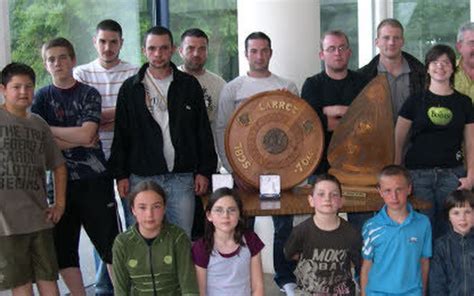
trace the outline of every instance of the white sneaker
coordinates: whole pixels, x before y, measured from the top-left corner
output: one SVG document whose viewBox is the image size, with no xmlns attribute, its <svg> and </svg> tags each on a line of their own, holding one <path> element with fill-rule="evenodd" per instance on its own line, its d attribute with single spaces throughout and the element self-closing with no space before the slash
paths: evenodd
<svg viewBox="0 0 474 296">
<path fill-rule="evenodd" d="M 283 287 L 279 290 L 283 292 L 288 296 L 294 296 L 295 294 L 295 288 L 298 286 L 294 283 L 288 283 L 284 285 L 283 286 Z"/>
</svg>

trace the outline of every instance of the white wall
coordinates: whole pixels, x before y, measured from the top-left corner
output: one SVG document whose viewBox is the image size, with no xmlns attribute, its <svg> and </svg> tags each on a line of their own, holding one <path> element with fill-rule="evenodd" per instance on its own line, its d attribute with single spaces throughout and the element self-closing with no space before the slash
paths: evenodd
<svg viewBox="0 0 474 296">
<path fill-rule="evenodd" d="M 270 70 L 274 73 L 294 81 L 300 91 L 305 78 L 320 72 L 320 62 L 318 57 L 320 33 L 320 0 L 237 0 L 238 28 L 239 66 L 241 76 L 248 71 L 248 64 L 244 52 L 244 39 L 251 33 L 255 31 L 261 31 L 269 35 L 272 41 L 273 54 L 270 66 Z"/>
</svg>

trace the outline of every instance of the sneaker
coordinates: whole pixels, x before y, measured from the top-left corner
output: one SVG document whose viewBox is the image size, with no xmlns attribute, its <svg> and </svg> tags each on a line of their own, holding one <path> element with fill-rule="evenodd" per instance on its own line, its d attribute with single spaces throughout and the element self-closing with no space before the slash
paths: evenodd
<svg viewBox="0 0 474 296">
<path fill-rule="evenodd" d="M 294 283 L 288 283 L 284 285 L 280 288 L 281 293 L 282 292 L 283 292 L 288 296 L 294 296 L 295 294 L 295 290 L 297 285 Z"/>
</svg>

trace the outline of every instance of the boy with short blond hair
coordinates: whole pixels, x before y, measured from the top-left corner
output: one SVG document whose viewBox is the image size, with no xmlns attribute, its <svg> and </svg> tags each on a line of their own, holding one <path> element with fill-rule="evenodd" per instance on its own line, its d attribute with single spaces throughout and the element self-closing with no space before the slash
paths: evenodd
<svg viewBox="0 0 474 296">
<path fill-rule="evenodd" d="M 385 203 L 384 207 L 380 210 L 378 214 L 366 222 L 362 230 L 363 240 L 362 254 L 363 260 L 361 275 L 361 295 L 426 295 L 429 266 L 429 259 L 432 254 L 432 244 L 431 227 L 428 217 L 415 211 L 407 199 L 412 189 L 410 174 L 405 168 L 397 165 L 389 165 L 382 169 L 378 179 L 378 190 Z"/>
<path fill-rule="evenodd" d="M 52 227 L 62 218 L 65 207 L 66 178 L 67 172 L 61 152 L 54 142 L 49 126 L 39 116 L 29 113 L 28 109 L 32 103 L 35 81 L 35 73 L 29 66 L 18 63 L 10 63 L 1 72 L 0 90 L 4 95 L 5 103 L 0 106 L 0 222 L 0 290 L 12 289 L 13 295 L 33 295 L 32 283 L 36 282 L 40 295 L 59 295 L 57 284 L 58 268 L 54 248 Z M 46 170 L 53 170 L 55 202 L 53 206 L 48 205 L 45 186 Z"/>
<path fill-rule="evenodd" d="M 119 228 L 114 195 L 113 181 L 106 169 L 106 162 L 98 135 L 101 112 L 101 97 L 97 90 L 75 80 L 72 74 L 76 61 L 73 45 L 65 38 L 55 38 L 45 43 L 42 48 L 42 54 L 45 67 L 52 77 L 53 84 L 44 87 L 36 93 L 32 110 L 48 122 L 56 142 L 62 151 L 68 167 L 68 177 L 66 198 L 67 204 L 63 218 L 54 228 L 54 239 L 60 272 L 72 295 L 86 295 L 79 265 L 79 256 L 78 251 L 81 226 L 82 225 L 103 260 L 107 263 L 110 271 L 112 260 L 112 245 Z"/>
</svg>

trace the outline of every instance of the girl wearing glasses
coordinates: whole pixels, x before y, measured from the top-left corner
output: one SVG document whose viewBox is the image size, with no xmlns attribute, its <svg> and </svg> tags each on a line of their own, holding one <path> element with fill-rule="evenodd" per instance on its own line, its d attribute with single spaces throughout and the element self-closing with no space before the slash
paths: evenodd
<svg viewBox="0 0 474 296">
<path fill-rule="evenodd" d="M 422 93 L 409 97 L 400 110 L 395 129 L 395 164 L 404 163 L 409 170 L 413 180 L 413 192 L 415 197 L 432 202 L 432 208 L 424 213 L 429 216 L 433 230 L 433 238 L 439 237 L 449 229 L 449 225 L 442 216 L 444 202 L 449 193 L 457 189 L 464 189 L 471 190 L 474 180 L 474 114 L 472 102 L 470 98 L 454 90 L 455 53 L 448 45 L 434 45 L 427 53 L 425 58 L 426 80 L 426 90 Z M 406 156 L 402 155 L 406 149 Z"/>
<path fill-rule="evenodd" d="M 193 244 L 192 254 L 196 270 L 200 294 L 209 296 L 218 295 L 233 295 L 237 296 L 264 295 L 262 263 L 260 251 L 264 248 L 264 244 L 254 232 L 245 229 L 245 224 L 242 215 L 242 202 L 233 190 L 226 188 L 220 188 L 213 193 L 209 199 L 206 207 L 205 236 Z"/>
</svg>

